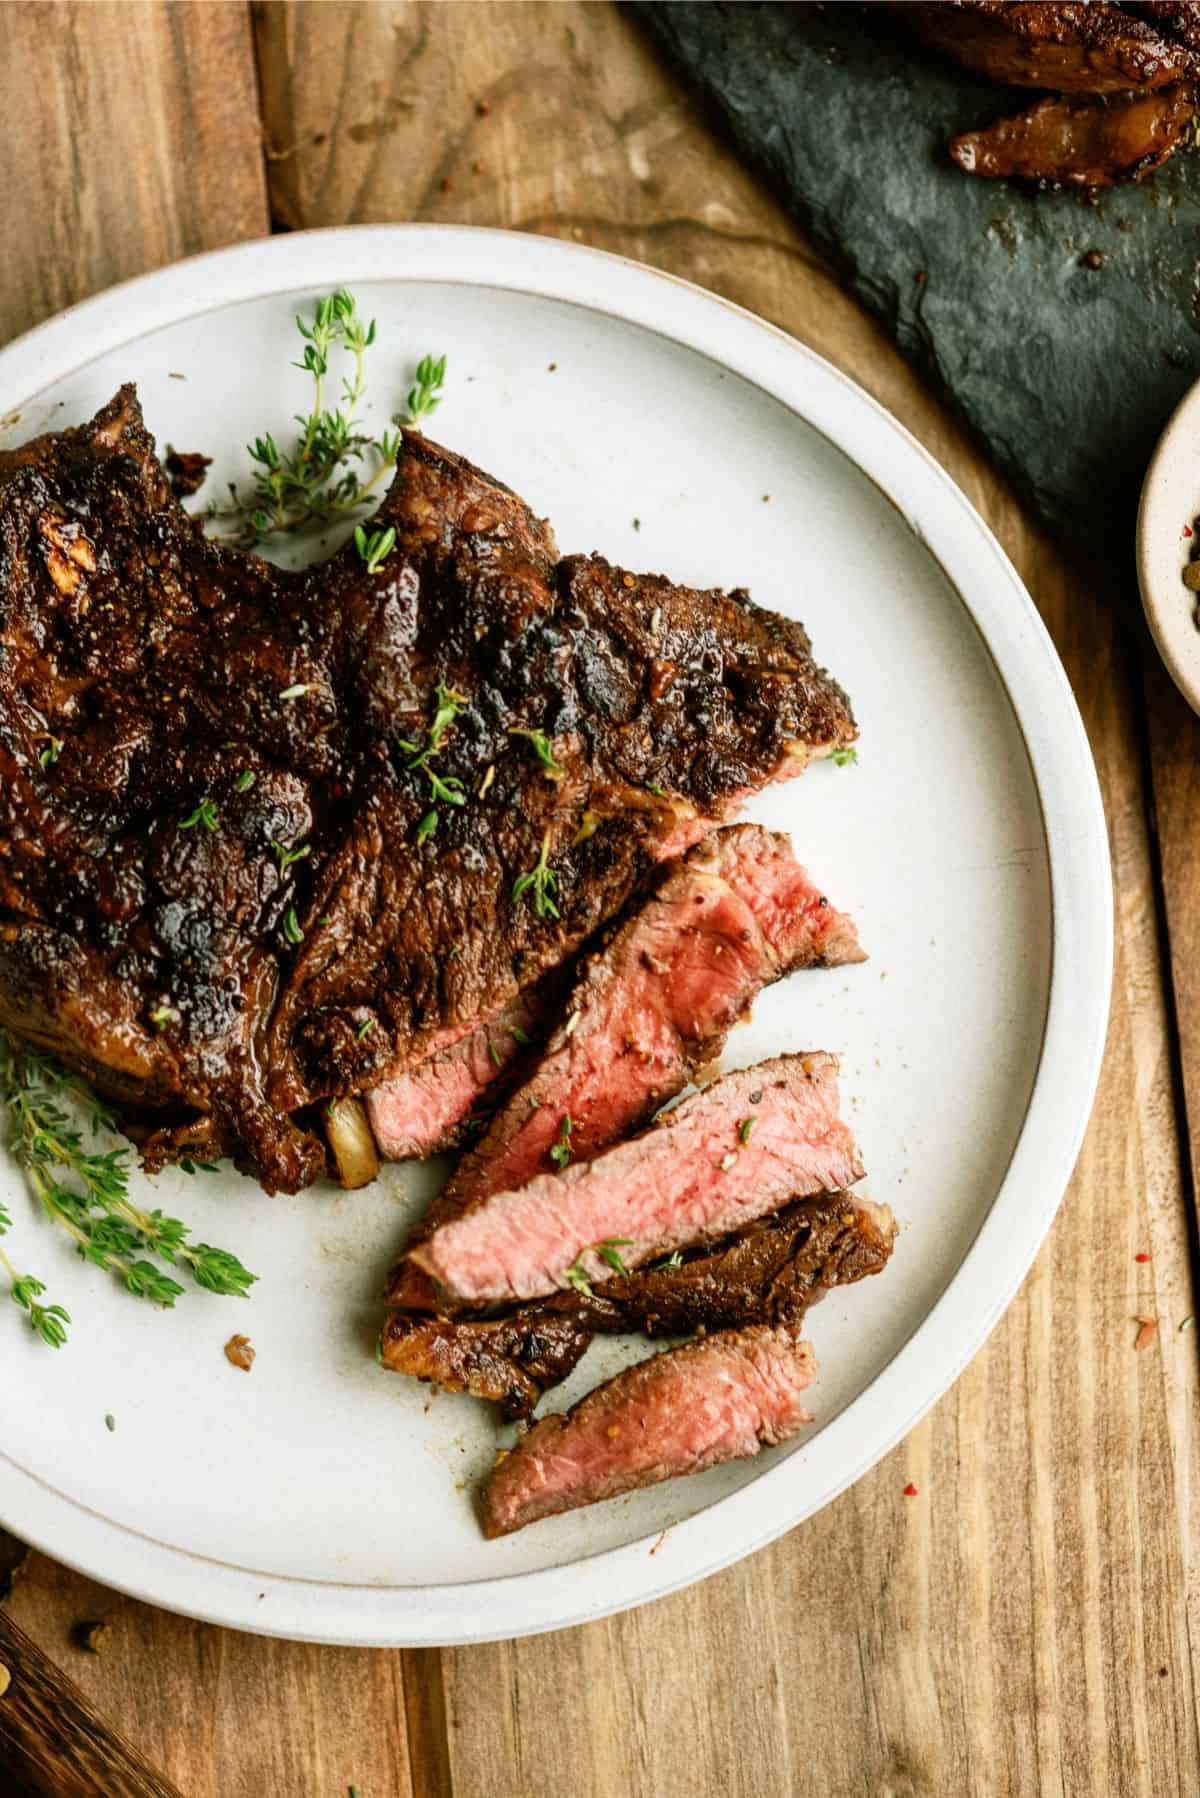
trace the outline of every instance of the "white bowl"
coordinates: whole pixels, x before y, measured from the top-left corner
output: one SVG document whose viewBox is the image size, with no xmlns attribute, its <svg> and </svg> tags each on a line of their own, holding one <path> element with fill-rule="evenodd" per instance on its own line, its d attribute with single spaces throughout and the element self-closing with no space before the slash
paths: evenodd
<svg viewBox="0 0 1200 1798">
<path fill-rule="evenodd" d="M 1194 711 L 1200 712 L 1200 629 L 1196 622 L 1199 597 L 1183 584 L 1183 570 L 1200 544 L 1195 521 L 1200 512 L 1200 384 L 1192 385 L 1173 413 L 1155 449 L 1142 488 L 1137 527 L 1136 550 L 1138 577 L 1144 611 L 1153 638 L 1172 678 Z"/>
</svg>

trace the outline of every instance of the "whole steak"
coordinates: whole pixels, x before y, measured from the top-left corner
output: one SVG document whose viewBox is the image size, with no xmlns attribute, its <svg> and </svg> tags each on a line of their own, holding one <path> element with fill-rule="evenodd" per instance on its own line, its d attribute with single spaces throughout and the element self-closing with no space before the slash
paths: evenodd
<svg viewBox="0 0 1200 1798">
<path fill-rule="evenodd" d="M 171 495 L 130 386 L 88 423 L 0 454 L 0 1023 L 55 1051 L 122 1106 L 150 1169 L 181 1156 L 230 1154 L 269 1188 L 298 1189 L 325 1169 L 318 1102 L 367 1090 L 475 1029 L 612 916 L 653 867 L 731 815 L 746 795 L 856 736 L 845 695 L 813 662 L 803 627 L 755 607 L 743 593 L 695 592 L 585 556 L 560 561 L 550 532 L 509 489 L 417 435 L 409 435 L 376 527 L 397 530 L 394 550 L 371 572 L 351 546 L 300 574 L 203 538 Z M 546 733 L 556 774 L 536 752 L 527 732 Z"/>
</svg>

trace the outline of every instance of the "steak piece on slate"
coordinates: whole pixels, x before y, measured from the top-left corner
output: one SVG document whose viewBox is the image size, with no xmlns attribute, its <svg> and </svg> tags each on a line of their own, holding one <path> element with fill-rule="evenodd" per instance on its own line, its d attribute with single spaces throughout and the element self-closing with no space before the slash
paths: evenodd
<svg viewBox="0 0 1200 1798">
<path fill-rule="evenodd" d="M 1110 93 L 1161 88 L 1200 73 L 1200 57 L 1182 34 L 1165 37 L 1142 19 L 1105 0 L 1014 0 L 927 0 L 913 5 L 901 1 L 888 7 L 928 45 L 945 52 L 966 67 L 1002 83 L 1074 93 Z"/>
<path fill-rule="evenodd" d="M 736 1332 L 720 1333 L 640 1362 L 593 1391 L 568 1412 L 544 1417 L 499 1461 L 483 1490 L 483 1533 L 494 1539 L 543 1518 L 756 1453 L 795 1435 L 811 1418 L 800 1399 L 818 1371 L 813 1349 L 785 1329 L 759 1326 Z"/>
<path fill-rule="evenodd" d="M 582 1164 L 539 1176 L 518 1190 L 495 1193 L 440 1227 L 410 1251 L 411 1258 L 454 1301 L 474 1307 L 540 1297 L 583 1277 L 595 1284 L 706 1237 L 721 1236 L 797 1197 L 838 1190 L 860 1179 L 863 1169 L 848 1126 L 839 1117 L 836 1058 L 824 1052 L 787 1055 L 723 1077 L 659 1118 L 651 1128 Z"/>
<path fill-rule="evenodd" d="M 433 1316 L 392 1311 L 381 1336 L 381 1356 L 388 1368 L 499 1403 L 510 1417 L 529 1417 L 545 1390 L 563 1380 L 581 1358 L 595 1333 L 616 1334 L 638 1330 L 650 1335 L 680 1335 L 758 1323 L 781 1324 L 798 1329 L 810 1304 L 835 1285 L 845 1285 L 882 1271 L 892 1252 L 896 1228 L 889 1210 L 845 1191 L 794 1202 L 718 1242 L 698 1245 L 664 1264 L 646 1266 L 589 1291 L 567 1290 L 499 1317 Z"/>
<path fill-rule="evenodd" d="M 169 490 L 130 386 L 89 423 L 0 453 L 0 1022 L 58 1054 L 124 1109 L 150 1169 L 189 1154 L 229 1154 L 270 1188 L 298 1189 L 324 1171 L 327 1156 L 309 1107 L 368 1089 L 470 1034 L 614 915 L 655 866 L 731 815 L 744 796 L 856 736 L 845 696 L 814 664 L 802 626 L 756 608 L 743 593 L 695 592 L 585 556 L 559 562 L 551 533 L 508 488 L 411 432 L 375 524 L 397 531 L 393 550 L 371 570 L 351 546 L 297 574 L 201 537 Z M 545 731 L 562 774 L 552 781 L 522 731 Z"/>
<path fill-rule="evenodd" d="M 698 1068 L 717 1058 L 731 1029 L 764 985 L 802 966 L 835 966 L 864 959 L 852 921 L 833 907 L 794 858 L 787 837 L 744 824 L 716 833 L 665 872 L 655 892 L 585 964 L 566 1006 L 566 1016 L 542 1057 L 421 1220 L 412 1245 L 493 1192 L 516 1189 L 550 1166 L 563 1119 L 570 1117 L 570 1159 L 582 1162 L 643 1123 L 687 1085 Z M 407 1258 L 392 1273 L 389 1302 L 415 1309 L 438 1309 L 432 1284 Z"/>
<path fill-rule="evenodd" d="M 1196 88 L 1189 82 L 1165 88 L 1122 95 L 1049 96 L 1020 113 L 956 136 L 949 145 L 951 159 L 967 173 L 988 177 L 1018 178 L 1092 189 L 1141 178 L 1160 166 L 1176 149 L 1185 136 L 1196 109 Z"/>
</svg>

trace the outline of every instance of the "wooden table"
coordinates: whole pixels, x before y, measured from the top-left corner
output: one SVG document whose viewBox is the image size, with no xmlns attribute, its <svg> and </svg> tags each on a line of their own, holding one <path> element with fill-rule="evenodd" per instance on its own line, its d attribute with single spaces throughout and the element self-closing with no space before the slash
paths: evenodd
<svg viewBox="0 0 1200 1798">
<path fill-rule="evenodd" d="M 698 1588 L 623 1617 L 538 1640 L 439 1652 L 341 1651 L 275 1643 L 184 1621 L 104 1590 L 34 1554 L 15 1584 L 9 1612 L 189 1798 L 393 1798 L 397 1795 L 754 1798 L 973 1798 L 982 1794 L 1195 1795 L 1198 1791 L 1197 1344 L 1191 1286 L 1192 1152 L 1200 1119 L 1200 888 L 1191 826 L 1200 789 L 1200 730 L 1145 647 L 1128 583 L 1107 594 L 1075 575 L 763 190 L 738 166 L 623 14 L 606 4 L 77 4 L 0 6 L 0 117 L 4 122 L 2 339 L 107 284 L 202 249 L 280 229 L 356 221 L 429 219 L 505 226 L 587 242 L 659 265 L 715 289 L 794 332 L 866 385 L 923 440 L 979 507 L 1022 572 L 1054 637 L 1084 712 L 1106 801 L 1118 894 L 1116 975 L 1108 1053 L 1096 1112 L 1067 1201 L 1029 1279 L 989 1343 L 926 1422 L 856 1488 L 773 1548 Z M 103 1616 L 113 1628 L 100 1658 L 72 1645 L 72 1625 Z M 1136 1313 L 1160 1318 L 1156 1342 L 1135 1355 Z"/>
</svg>

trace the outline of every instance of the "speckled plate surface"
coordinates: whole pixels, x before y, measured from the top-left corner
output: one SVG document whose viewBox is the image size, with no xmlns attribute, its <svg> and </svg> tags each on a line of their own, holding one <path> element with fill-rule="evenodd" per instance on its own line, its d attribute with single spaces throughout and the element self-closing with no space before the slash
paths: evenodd
<svg viewBox="0 0 1200 1798">
<path fill-rule="evenodd" d="M 854 969 L 800 975 L 764 994 L 724 1057 L 729 1067 L 797 1047 L 835 1049 L 869 1172 L 865 1190 L 894 1207 L 903 1231 L 885 1276 L 829 1297 L 810 1317 L 822 1371 L 811 1397 L 818 1420 L 798 1442 L 745 1463 L 545 1523 L 497 1544 L 481 1539 L 471 1497 L 501 1438 L 484 1407 L 384 1374 L 373 1358 L 381 1278 L 408 1219 L 434 1189 L 439 1169 L 392 1166 L 373 1188 L 271 1199 L 228 1169 L 206 1181 L 163 1175 L 154 1199 L 237 1251 L 262 1277 L 244 1305 L 190 1291 L 171 1316 L 137 1304 L 73 1258 L 64 1239 L 33 1218 L 18 1168 L 0 1159 L 0 1191 L 18 1221 L 11 1243 L 73 1312 L 72 1344 L 56 1355 L 0 1314 L 0 1518 L 21 1536 L 100 1580 L 166 1606 L 238 1627 L 332 1642 L 410 1645 L 487 1639 L 575 1623 L 654 1597 L 727 1565 L 810 1515 L 876 1461 L 950 1384 L 1010 1300 L 1058 1206 L 1091 1104 L 1104 1037 L 1110 980 L 1111 898 L 1104 822 L 1088 747 L 1065 677 L 1028 596 L 986 527 L 932 459 L 864 393 L 793 339 L 700 290 L 611 256 L 538 238 L 460 228 L 384 227 L 289 235 L 196 259 L 89 301 L 0 352 L 0 443 L 84 416 L 132 377 L 158 439 L 214 455 L 213 484 L 245 472 L 244 441 L 305 403 L 291 316 L 316 295 L 347 283 L 380 327 L 369 380 L 380 423 L 399 403 L 421 353 L 446 351 L 450 375 L 435 431 L 551 517 L 560 543 L 698 585 L 748 585 L 758 600 L 805 619 L 818 652 L 851 692 L 863 732 L 858 766 L 823 765 L 756 802 L 749 814 L 784 830 L 837 904 L 854 912 L 872 960 Z M 642 1349 L 617 1340 L 595 1346 L 565 1392 L 571 1397 Z M 249 1376 L 229 1366 L 221 1347 L 234 1328 L 251 1335 L 258 1357 Z"/>
</svg>

